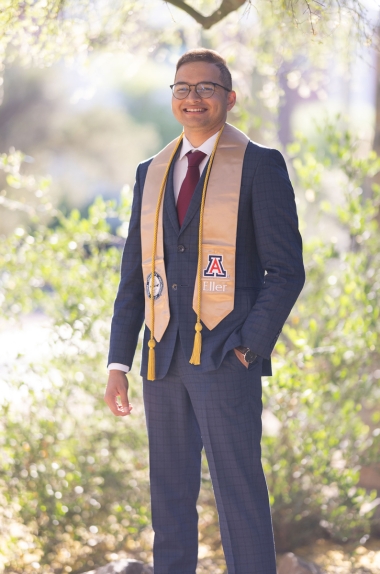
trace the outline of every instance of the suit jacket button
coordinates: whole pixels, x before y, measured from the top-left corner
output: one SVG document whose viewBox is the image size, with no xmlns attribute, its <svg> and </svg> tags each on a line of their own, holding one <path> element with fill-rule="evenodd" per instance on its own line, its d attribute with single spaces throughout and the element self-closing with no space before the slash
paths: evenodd
<svg viewBox="0 0 380 574">
<path fill-rule="evenodd" d="M 181 253 L 183 253 L 185 251 L 185 247 L 182 245 L 178 245 L 177 247 L 177 251 Z"/>
<path fill-rule="evenodd" d="M 173 290 L 177 290 L 177 284 L 173 284 L 172 287 Z"/>
</svg>

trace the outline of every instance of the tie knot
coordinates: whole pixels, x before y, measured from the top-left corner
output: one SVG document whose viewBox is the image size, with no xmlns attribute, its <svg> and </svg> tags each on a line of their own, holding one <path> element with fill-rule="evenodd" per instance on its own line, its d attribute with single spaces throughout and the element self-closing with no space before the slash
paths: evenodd
<svg viewBox="0 0 380 574">
<path fill-rule="evenodd" d="M 188 159 L 188 167 L 199 167 L 199 166 L 202 161 L 206 156 L 207 155 L 203 152 L 199 151 L 194 151 L 196 152 L 189 152 L 186 154 Z"/>
</svg>

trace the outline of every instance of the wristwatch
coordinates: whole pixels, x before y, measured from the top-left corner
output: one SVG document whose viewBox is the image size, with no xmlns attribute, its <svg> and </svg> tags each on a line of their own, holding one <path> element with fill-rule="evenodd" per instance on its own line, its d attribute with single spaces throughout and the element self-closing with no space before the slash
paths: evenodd
<svg viewBox="0 0 380 574">
<path fill-rule="evenodd" d="M 244 360 L 248 363 L 253 363 L 257 357 L 257 354 L 255 354 L 247 347 L 241 346 L 236 347 L 237 352 L 238 350 L 242 355 L 243 353 Z"/>
</svg>

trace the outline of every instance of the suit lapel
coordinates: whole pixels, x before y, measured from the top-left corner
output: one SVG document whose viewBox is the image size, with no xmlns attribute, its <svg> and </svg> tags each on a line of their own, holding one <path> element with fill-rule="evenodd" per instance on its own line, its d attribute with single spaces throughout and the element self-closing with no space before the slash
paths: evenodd
<svg viewBox="0 0 380 574">
<path fill-rule="evenodd" d="M 195 215 L 200 209 L 201 202 L 202 196 L 203 186 L 208 165 L 208 161 L 203 171 L 199 181 L 195 189 L 192 197 L 187 211 L 182 225 L 179 232 L 182 233 L 186 228 L 189 224 Z"/>
<path fill-rule="evenodd" d="M 163 208 L 164 212 L 164 215 L 167 214 L 175 232 L 177 236 L 180 230 L 179 225 L 174 194 L 173 176 L 174 172 L 174 167 L 179 151 L 178 151 L 172 163 L 169 171 L 167 184 L 164 197 L 164 204 Z"/>
</svg>

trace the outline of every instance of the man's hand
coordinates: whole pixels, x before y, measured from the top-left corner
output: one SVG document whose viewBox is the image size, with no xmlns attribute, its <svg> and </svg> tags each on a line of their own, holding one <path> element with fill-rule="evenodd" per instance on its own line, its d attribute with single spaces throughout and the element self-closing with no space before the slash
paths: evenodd
<svg viewBox="0 0 380 574">
<path fill-rule="evenodd" d="M 130 414 L 133 407 L 129 404 L 128 395 L 128 389 L 129 385 L 126 373 L 119 370 L 110 370 L 107 386 L 104 397 L 104 399 L 110 409 L 115 416 L 125 416 Z M 120 396 L 120 402 L 116 399 Z"/>
<path fill-rule="evenodd" d="M 235 348 L 234 349 L 235 354 L 241 363 L 248 369 L 249 363 L 245 361 L 244 356 L 242 353 Z"/>
</svg>

